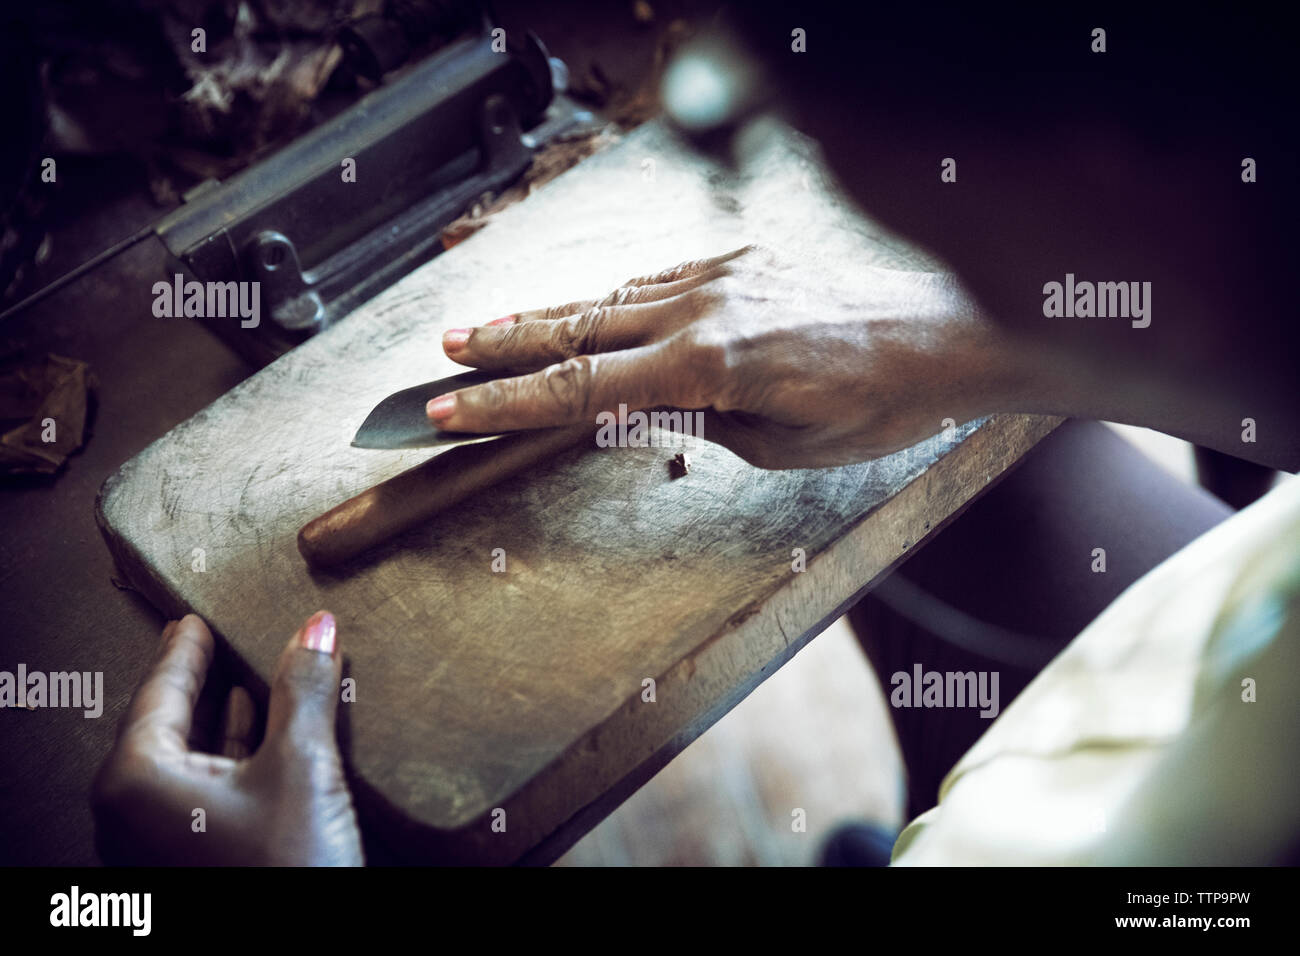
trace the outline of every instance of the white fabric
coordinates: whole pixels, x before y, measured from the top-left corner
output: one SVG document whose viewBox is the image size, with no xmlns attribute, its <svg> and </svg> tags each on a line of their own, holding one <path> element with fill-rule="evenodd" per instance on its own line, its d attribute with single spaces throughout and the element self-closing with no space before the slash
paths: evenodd
<svg viewBox="0 0 1300 956">
<path fill-rule="evenodd" d="M 1300 842 L 1300 777 L 1295 768 L 1300 736 L 1300 478 L 1290 478 L 1263 499 L 1214 528 L 1132 585 L 1026 688 L 943 780 L 939 804 L 906 827 L 894 847 L 894 865 L 999 865 L 1268 863 Z M 1255 681 L 1255 702 L 1243 701 L 1245 678 Z"/>
</svg>

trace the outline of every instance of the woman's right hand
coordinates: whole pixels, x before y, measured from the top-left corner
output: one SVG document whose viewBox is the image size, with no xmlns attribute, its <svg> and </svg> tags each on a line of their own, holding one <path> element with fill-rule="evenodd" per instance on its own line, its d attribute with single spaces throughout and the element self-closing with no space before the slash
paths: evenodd
<svg viewBox="0 0 1300 956">
<path fill-rule="evenodd" d="M 1024 384 L 1005 340 L 949 275 L 861 267 L 836 275 L 821 275 L 763 248 L 750 246 L 710 259 L 688 262 L 664 272 L 632 280 L 603 299 L 526 312 L 478 328 L 453 330 L 443 336 L 446 355 L 468 366 L 523 373 L 454 392 L 429 402 L 429 416 L 440 428 L 471 432 L 501 431 L 596 422 L 597 413 L 668 406 L 706 411 L 704 434 L 762 468 L 798 468 L 846 464 L 892 453 L 942 430 L 946 418 L 957 424 L 1002 408 Z"/>
</svg>

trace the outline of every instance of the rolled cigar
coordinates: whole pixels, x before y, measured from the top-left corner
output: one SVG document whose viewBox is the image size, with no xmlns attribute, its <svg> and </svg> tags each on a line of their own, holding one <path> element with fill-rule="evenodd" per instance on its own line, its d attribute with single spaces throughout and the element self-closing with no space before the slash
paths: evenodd
<svg viewBox="0 0 1300 956">
<path fill-rule="evenodd" d="M 480 490 L 543 463 L 595 433 L 593 425 L 581 425 L 516 433 L 488 442 L 459 446 L 358 494 L 305 525 L 298 534 L 298 550 L 310 565 L 317 567 L 335 566 L 422 522 Z"/>
</svg>

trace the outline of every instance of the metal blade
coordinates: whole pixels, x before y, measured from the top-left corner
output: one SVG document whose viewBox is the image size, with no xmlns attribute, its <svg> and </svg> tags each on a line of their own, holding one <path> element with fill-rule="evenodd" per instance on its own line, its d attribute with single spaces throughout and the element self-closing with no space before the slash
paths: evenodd
<svg viewBox="0 0 1300 956">
<path fill-rule="evenodd" d="M 424 411 L 429 400 L 445 393 L 492 380 L 502 376 L 485 371 L 472 371 L 401 390 L 385 398 L 369 414 L 356 433 L 351 443 L 355 447 L 371 449 L 394 449 L 426 447 L 448 444 L 465 444 L 493 439 L 505 433 L 485 434 L 445 431 L 435 427 Z"/>
</svg>

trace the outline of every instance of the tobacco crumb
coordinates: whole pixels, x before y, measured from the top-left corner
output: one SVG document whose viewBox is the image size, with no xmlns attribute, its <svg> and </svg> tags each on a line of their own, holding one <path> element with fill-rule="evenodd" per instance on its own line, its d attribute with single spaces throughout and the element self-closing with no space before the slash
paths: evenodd
<svg viewBox="0 0 1300 956">
<path fill-rule="evenodd" d="M 669 463 L 670 473 L 673 479 L 683 477 L 690 472 L 691 462 L 689 456 L 684 453 L 677 453 Z"/>
</svg>

